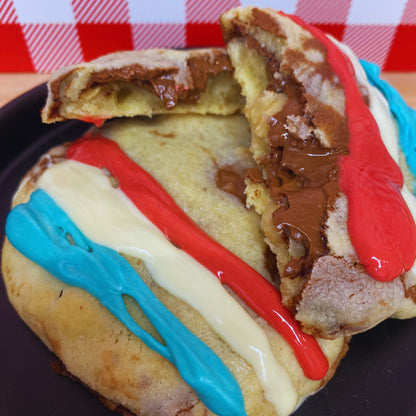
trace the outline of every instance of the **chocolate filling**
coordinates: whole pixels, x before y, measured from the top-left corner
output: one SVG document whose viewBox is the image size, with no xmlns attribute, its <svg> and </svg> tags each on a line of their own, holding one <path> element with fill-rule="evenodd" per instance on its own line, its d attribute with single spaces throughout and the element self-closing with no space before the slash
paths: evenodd
<svg viewBox="0 0 416 416">
<path fill-rule="evenodd" d="M 276 55 L 263 48 L 247 31 L 247 24 L 238 20 L 234 20 L 234 36 L 244 36 L 248 47 L 256 50 L 259 55 L 264 57 L 269 75 L 269 83 L 266 89 L 279 93 L 285 93 L 287 100 L 282 109 L 268 120 L 269 128 L 267 139 L 269 151 L 259 163 L 263 174 L 253 169 L 248 172 L 249 178 L 256 183 L 263 182 L 269 189 L 271 196 L 278 206 L 273 215 L 273 223 L 288 244 L 291 239 L 303 243 L 304 255 L 299 258 L 292 258 L 286 266 L 282 277 L 292 278 L 308 275 L 315 260 L 329 252 L 324 231 L 329 210 L 333 209 L 336 198 L 339 192 L 338 179 L 339 174 L 338 157 L 348 154 L 348 131 L 346 119 L 329 106 L 322 103 L 305 92 L 304 87 L 298 82 L 293 74 L 293 69 L 301 63 L 311 68 L 324 79 L 338 82 L 336 77 L 326 59 L 318 63 L 308 61 L 302 51 L 286 49 L 284 56 L 285 65 L 277 60 Z M 252 24 L 278 37 L 285 38 L 279 23 L 264 12 L 254 8 Z M 314 134 L 315 124 L 331 139 L 332 147 L 324 147 Z M 317 49 L 326 57 L 326 51 L 320 43 L 313 39 L 309 39 L 304 42 L 303 47 Z"/>
<path fill-rule="evenodd" d="M 271 196 L 279 206 L 273 214 L 273 220 L 277 230 L 281 231 L 287 240 L 291 239 L 301 242 L 305 249 L 305 256 L 299 259 L 292 259 L 285 269 L 285 275 L 289 277 L 295 277 L 300 274 L 309 273 L 312 263 L 319 257 L 327 253 L 328 249 L 323 231 L 327 217 L 328 209 L 333 206 L 336 196 L 339 192 L 338 183 L 339 169 L 337 163 L 339 152 L 338 148 L 324 148 L 311 132 L 307 139 L 302 139 L 291 132 L 287 128 L 289 116 L 300 116 L 305 118 L 303 96 L 299 87 L 289 79 L 285 79 L 282 88 L 288 96 L 288 100 L 281 111 L 270 118 L 269 125 L 268 141 L 271 152 L 262 159 L 261 165 L 267 174 L 266 184 L 270 189 Z M 312 120 L 306 122 L 312 127 Z"/>
<path fill-rule="evenodd" d="M 241 168 L 237 165 L 226 165 L 228 166 L 218 167 L 215 177 L 216 185 L 218 188 L 236 197 L 245 205 L 246 201 L 245 188 L 245 183 L 244 181 L 246 173 L 246 170 Z"/>
<path fill-rule="evenodd" d="M 219 167 L 215 176 L 216 186 L 220 189 L 228 193 L 237 197 L 243 205 L 246 205 L 245 184 L 245 179 L 246 175 L 256 174 L 252 172 L 258 172 L 261 176 L 261 174 L 256 168 L 246 169 L 241 167 L 236 164 Z M 264 254 L 265 266 L 271 277 L 273 282 L 280 284 L 280 278 L 278 270 L 276 257 L 272 252 L 268 246 L 267 246 Z"/>
<path fill-rule="evenodd" d="M 180 69 L 176 66 L 161 68 L 147 68 L 139 64 L 126 65 L 116 69 L 110 69 L 94 72 L 91 76 L 86 86 L 83 91 L 95 86 L 114 82 L 127 83 L 134 83 L 158 96 L 166 109 L 172 109 L 180 102 L 192 104 L 198 102 L 201 92 L 206 91 L 208 80 L 224 72 L 232 73 L 233 69 L 228 56 L 224 51 L 219 50 L 215 50 L 209 53 L 197 55 L 190 55 L 185 64 L 187 73 L 189 77 L 189 84 L 185 85 L 176 84 L 174 77 Z M 49 117 L 59 117 L 59 112 L 61 101 L 58 99 L 59 95 L 60 84 L 71 74 L 66 74 L 50 83 L 51 93 L 56 98 L 50 111 Z"/>
<path fill-rule="evenodd" d="M 159 68 L 153 69 L 145 68 L 139 64 L 135 64 L 116 69 L 100 71 L 92 74 L 88 83 L 86 89 L 97 85 L 117 81 L 128 82 L 134 82 L 140 86 L 152 92 L 156 93 L 164 105 L 166 109 L 173 109 L 179 101 L 192 104 L 197 102 L 201 93 L 205 90 L 209 79 L 214 77 L 223 72 L 232 72 L 232 67 L 229 58 L 226 54 L 220 51 L 213 51 L 212 55 L 208 54 L 196 56 L 190 56 L 186 62 L 186 70 L 190 80 L 189 85 L 181 85 L 176 83 L 174 77 L 180 69 L 176 67 L 168 68 Z"/>
</svg>

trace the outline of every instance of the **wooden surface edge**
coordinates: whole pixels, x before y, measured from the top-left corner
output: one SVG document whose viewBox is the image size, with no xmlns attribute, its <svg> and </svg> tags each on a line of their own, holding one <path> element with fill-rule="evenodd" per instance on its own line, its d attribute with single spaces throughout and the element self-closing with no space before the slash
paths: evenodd
<svg viewBox="0 0 416 416">
<path fill-rule="evenodd" d="M 27 91 L 45 82 L 49 79 L 49 74 L 41 73 L 0 73 L 0 107 L 2 107 L 11 101 Z"/>
</svg>

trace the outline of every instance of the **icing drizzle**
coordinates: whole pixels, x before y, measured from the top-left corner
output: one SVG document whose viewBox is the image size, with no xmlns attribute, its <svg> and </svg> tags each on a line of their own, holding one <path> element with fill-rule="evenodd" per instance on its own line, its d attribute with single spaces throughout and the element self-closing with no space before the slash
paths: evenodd
<svg viewBox="0 0 416 416">
<path fill-rule="evenodd" d="M 191 385 L 204 403 L 218 415 L 245 415 L 244 404 L 240 388 L 231 373 L 215 354 L 160 303 L 125 259 L 115 251 L 90 241 L 44 191 L 38 190 L 33 194 L 29 203 L 15 208 L 9 216 L 6 228 L 8 238 L 16 248 L 64 282 L 84 289 L 91 293 L 124 324 L 151 348 L 176 365 L 184 380 Z M 380 144 L 378 127 L 362 100 L 347 58 L 314 28 L 291 16 L 294 21 L 306 28 L 327 47 L 329 60 L 344 86 L 346 97 L 346 107 L 351 135 L 349 147 L 350 156 L 341 158 L 340 186 L 349 199 L 349 232 L 355 248 L 368 273 L 379 280 L 387 281 L 410 269 L 416 256 L 415 225 L 400 195 L 403 182 L 401 171 Z M 68 157 L 101 168 L 105 167 L 119 180 L 121 188 L 141 211 L 174 243 L 214 273 L 222 283 L 229 285 L 252 309 L 262 316 L 291 344 L 306 375 L 312 379 L 321 379 L 327 372 L 328 364 L 315 340 L 301 332 L 289 312 L 282 308 L 278 291 L 247 265 L 210 238 L 192 222 L 155 180 L 132 161 L 112 141 L 96 136 L 78 141 L 68 150 Z M 414 175 L 416 171 L 416 148 L 413 141 L 416 124 L 416 112 L 406 105 L 395 89 L 379 78 L 380 71 L 376 65 L 360 61 L 371 83 L 383 92 L 399 125 L 401 145 Z M 128 313 L 121 295 L 127 294 L 135 298 L 168 345 L 163 345 L 138 326 Z M 395 237 L 381 244 L 380 235 L 397 234 L 409 249 L 402 256 L 403 246 Z M 382 224 L 387 218 L 394 217 L 401 212 L 399 221 L 393 220 L 386 226 Z M 363 131 L 369 131 L 368 140 L 358 140 Z M 371 235 L 370 244 L 357 242 L 364 240 L 363 235 Z M 30 247 L 27 241 L 40 241 L 40 247 Z M 104 120 L 84 120 L 100 125 Z M 73 240 L 67 239 L 68 232 Z M 377 250 L 374 256 L 374 242 Z"/>
<path fill-rule="evenodd" d="M 42 190 L 37 190 L 32 194 L 29 203 L 16 206 L 7 217 L 6 234 L 11 244 L 26 256 L 66 284 L 82 288 L 91 294 L 132 332 L 151 348 L 175 365 L 182 377 L 194 390 L 203 403 L 215 413 L 222 416 L 237 416 L 246 415 L 241 389 L 230 371 L 213 351 L 181 323 L 155 296 L 128 262 L 115 251 L 90 240 L 81 232 L 63 210 Z M 141 328 L 130 315 L 121 295 L 128 295 L 135 299 L 164 340 L 166 345 L 162 344 Z"/>
<path fill-rule="evenodd" d="M 380 90 L 387 100 L 391 112 L 394 116 L 397 122 L 399 129 L 399 137 L 401 147 L 405 155 L 407 164 L 412 172 L 413 176 L 416 176 L 416 141 L 415 137 L 416 133 L 416 111 L 405 103 L 405 102 L 396 89 L 380 78 L 380 70 L 377 65 L 360 59 L 360 62 L 365 71 L 368 78 L 369 82 L 379 90 Z"/>
<path fill-rule="evenodd" d="M 118 180 L 120 188 L 142 213 L 163 232 L 172 243 L 179 247 L 215 274 L 222 283 L 226 284 L 253 310 L 267 321 L 291 346 L 306 376 L 313 380 L 323 379 L 328 369 L 328 362 L 314 337 L 302 332 L 299 325 L 288 310 L 283 307 L 279 291 L 247 264 L 211 238 L 203 231 L 180 209 L 176 203 L 157 181 L 127 156 L 115 142 L 100 136 L 87 136 L 72 143 L 67 152 L 67 157 L 99 168 L 105 168 Z"/>
<path fill-rule="evenodd" d="M 85 116 L 79 119 L 84 122 L 93 124 L 97 127 L 101 127 L 104 123 L 106 120 L 106 118 L 102 118 L 89 116 Z"/>
<path fill-rule="evenodd" d="M 355 80 L 353 68 L 348 59 L 329 39 L 325 34 L 318 29 L 304 22 L 296 16 L 288 16 L 295 22 L 307 30 L 326 47 L 328 60 L 344 88 L 350 137 L 348 145 L 349 155 L 340 157 L 340 188 L 348 197 L 348 229 L 351 240 L 360 261 L 369 275 L 380 281 L 390 281 L 412 268 L 416 257 L 416 226 L 409 209 L 400 192 L 403 185 L 403 176 L 399 167 L 390 156 L 382 142 L 377 124 L 362 99 L 360 91 Z"/>
<path fill-rule="evenodd" d="M 264 391 L 264 397 L 276 408 L 276 413 L 283 416 L 289 414 L 295 408 L 298 397 L 289 375 L 274 357 L 269 340 L 263 328 L 255 321 L 238 301 L 223 287 L 218 279 L 206 268 L 182 250 L 174 246 L 157 227 L 153 224 L 138 210 L 121 190 L 113 187 L 114 183 L 101 169 L 72 160 L 67 160 L 53 166 L 44 172 L 37 182 L 38 187 L 48 193 L 88 238 L 115 251 L 141 259 L 157 285 L 198 311 L 220 338 L 229 345 L 230 349 L 243 358 L 253 369 Z M 204 328 L 198 329 L 204 333 Z M 183 314 L 177 318 L 182 319 Z"/>
</svg>

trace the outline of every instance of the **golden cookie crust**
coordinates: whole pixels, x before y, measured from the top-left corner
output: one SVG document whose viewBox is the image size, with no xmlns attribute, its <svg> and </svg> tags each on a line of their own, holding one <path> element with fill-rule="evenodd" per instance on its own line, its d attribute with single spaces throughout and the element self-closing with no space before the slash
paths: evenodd
<svg viewBox="0 0 416 416">
<path fill-rule="evenodd" d="M 250 123 L 253 136 L 251 150 L 258 166 L 258 174 L 247 177 L 247 201 L 262 217 L 262 227 L 267 242 L 276 256 L 281 278 L 280 288 L 285 305 L 292 310 L 306 332 L 328 338 L 351 335 L 371 328 L 383 320 L 393 316 L 410 318 L 416 316 L 416 305 L 407 293 L 409 286 L 414 284 L 414 277 L 407 276 L 407 288 L 400 277 L 388 283 L 381 283 L 368 276 L 359 262 L 347 230 L 348 204 L 346 197 L 339 191 L 332 196 L 325 188 L 325 193 L 329 194 L 326 211 L 314 227 L 321 230 L 320 237 L 324 244 L 321 256 L 308 262 L 309 252 L 304 240 L 289 235 L 288 227 L 279 232 L 274 217 L 279 209 L 283 211 L 288 203 L 277 191 L 273 184 L 277 169 L 285 169 L 284 165 L 267 161 L 279 157 L 279 152 L 276 138 L 268 135 L 273 123 L 284 125 L 286 133 L 297 140 L 299 148 L 307 142 L 319 143 L 320 148 L 336 152 L 342 151 L 343 142 L 348 135 L 343 88 L 328 62 L 325 48 L 307 31 L 286 16 L 274 10 L 245 7 L 227 11 L 221 17 L 221 24 L 229 55 L 235 69 L 235 76 L 241 86 L 247 104 L 243 110 Z M 300 215 L 306 218 L 313 209 L 308 206 Z M 289 163 L 296 164 L 296 156 L 288 155 Z M 275 181 L 284 180 L 284 175 L 297 175 L 292 172 L 283 174 Z M 277 120 L 277 115 L 285 114 L 285 119 Z M 309 194 L 321 192 L 314 188 Z M 298 273 L 296 267 L 306 267 Z M 364 100 L 366 91 L 361 87 Z M 289 268 L 296 271 L 290 275 Z"/>
<path fill-rule="evenodd" d="M 10 300 L 22 318 L 42 340 L 63 362 L 67 369 L 84 383 L 99 394 L 139 415 L 169 416 L 183 412 L 190 415 L 203 415 L 210 414 L 171 364 L 151 350 L 133 335 L 92 297 L 83 290 L 65 285 L 19 253 L 6 241 L 3 249 L 2 270 Z M 217 188 L 214 177 L 218 167 L 239 163 L 246 167 L 254 166 L 247 150 L 250 140 L 248 124 L 242 116 L 219 117 L 213 116 L 172 115 L 146 119 L 125 120 L 112 122 L 101 131 L 103 135 L 117 141 L 125 152 L 153 175 L 168 191 L 191 218 L 214 238 L 243 259 L 269 279 L 264 256 L 265 249 L 259 216 L 246 208 L 237 198 Z M 141 260 L 128 258 L 130 262 L 162 302 L 189 328 L 215 351 L 234 374 L 242 389 L 247 412 L 249 416 L 276 415 L 273 406 L 265 400 L 262 388 L 252 368 L 215 334 L 199 313 L 155 284 Z M 256 317 L 256 321 L 266 332 L 277 360 L 289 374 L 300 398 L 317 391 L 333 374 L 347 347 L 347 339 L 318 340 L 330 362 L 330 370 L 324 381 L 311 381 L 305 377 L 291 350 L 283 339 L 261 319 Z M 15 198 L 15 204 L 25 201 L 36 186 L 35 180 L 48 165 L 61 160 L 62 150 L 56 149 L 31 171 L 20 187 Z M 151 331 L 146 319 L 131 302 L 129 308 L 137 321 Z"/>
<path fill-rule="evenodd" d="M 48 97 L 42 113 L 42 122 L 49 123 L 74 118 L 98 123 L 102 120 L 118 117 L 131 117 L 139 115 L 149 115 L 171 113 L 219 114 L 224 115 L 233 114 L 240 110 L 243 104 L 239 86 L 233 79 L 233 70 L 226 51 L 220 48 L 207 48 L 188 50 L 168 50 L 164 49 L 118 52 L 106 55 L 90 62 L 61 68 L 52 73 L 48 85 Z"/>
</svg>

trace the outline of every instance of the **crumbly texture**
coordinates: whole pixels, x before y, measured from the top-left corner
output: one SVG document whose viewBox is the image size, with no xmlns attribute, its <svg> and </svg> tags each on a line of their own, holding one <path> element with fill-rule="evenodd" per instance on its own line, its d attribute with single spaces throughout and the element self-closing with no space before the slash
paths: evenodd
<svg viewBox="0 0 416 416">
<path fill-rule="evenodd" d="M 90 62 L 61 68 L 53 73 L 48 83 L 48 95 L 46 104 L 42 112 L 42 122 L 49 123 L 70 119 L 80 119 L 94 122 L 115 117 L 131 117 L 139 115 L 149 115 L 171 113 L 219 114 L 226 115 L 236 113 L 243 105 L 239 86 L 233 79 L 231 66 L 225 50 L 208 48 L 184 51 L 166 50 L 150 50 L 117 52 L 99 58 Z"/>
<path fill-rule="evenodd" d="M 324 324 L 329 334 L 350 333 L 367 330 L 369 317 L 374 326 L 378 323 L 392 315 L 403 301 L 403 285 L 399 278 L 387 283 L 377 281 L 366 274 L 362 267 L 348 257 L 325 256 L 318 259 L 315 263 L 309 280 L 302 293 L 302 298 L 298 305 L 297 318 L 312 328 L 323 326 L 320 320 L 325 319 Z"/>
<path fill-rule="evenodd" d="M 348 201 L 339 190 L 333 200 L 328 202 L 328 210 L 317 225 L 323 245 L 320 256 L 302 264 L 303 259 L 310 255 L 304 240 L 295 237 L 295 231 L 284 228 L 278 232 L 275 219 L 276 212 L 287 207 L 288 202 L 281 194 L 277 195 L 273 184 L 275 171 L 268 160 L 281 157 L 275 143 L 279 139 L 269 134 L 276 125 L 283 122 L 281 129 L 302 147 L 307 143 L 316 143 L 312 146 L 335 152 L 342 148 L 347 126 L 345 114 L 344 91 L 326 59 L 326 50 L 308 32 L 288 18 L 270 9 L 258 9 L 254 7 L 232 9 L 221 16 L 221 24 L 228 51 L 235 70 L 235 76 L 247 101 L 244 112 L 250 122 L 252 134 L 251 150 L 258 166 L 258 172 L 247 177 L 247 203 L 262 215 L 262 228 L 265 234 L 265 239 L 275 254 L 280 275 L 280 288 L 284 302 L 294 313 L 306 332 L 328 338 L 349 335 L 367 330 L 390 316 L 405 318 L 416 316 L 416 306 L 399 277 L 389 284 L 377 282 L 366 274 L 358 261 L 347 231 Z M 313 208 L 305 205 L 302 214 L 306 217 Z M 306 269 L 296 274 L 299 263 Z M 408 286 L 415 283 L 409 276 L 406 280 Z M 286 172 L 286 176 L 293 178 L 295 171 Z M 282 113 L 286 118 L 277 119 Z M 286 168 L 277 162 L 275 166 Z M 288 271 L 291 267 L 292 276 Z"/>
<path fill-rule="evenodd" d="M 2 271 L 10 299 L 19 314 L 48 347 L 56 353 L 69 371 L 97 393 L 138 415 L 169 416 L 177 414 L 198 415 L 210 414 L 171 364 L 149 348 L 133 335 L 92 297 L 82 290 L 65 285 L 19 253 L 6 240 L 2 258 Z M 243 116 L 218 117 L 214 116 L 169 115 L 146 119 L 115 121 L 104 128 L 100 133 L 118 142 L 125 152 L 154 176 L 193 220 L 215 239 L 239 256 L 261 273 L 265 278 L 270 279 L 265 263 L 264 253 L 266 248 L 260 226 L 260 217 L 253 211 L 248 210 L 237 198 L 217 188 L 214 177 L 219 167 L 237 164 L 246 169 L 254 165 L 247 148 L 251 139 L 248 123 Z M 159 299 L 189 328 L 216 352 L 233 373 L 242 389 L 248 416 L 276 416 L 272 406 L 264 397 L 263 390 L 252 368 L 220 339 L 198 312 L 157 285 L 141 260 L 129 257 L 128 259 Z M 265 330 L 276 358 L 289 374 L 301 398 L 318 390 L 333 374 L 347 348 L 347 339 L 318 340 L 330 363 L 330 370 L 325 380 L 313 381 L 306 378 L 291 350 L 281 336 L 258 317 L 249 311 L 259 325 Z M 36 186 L 36 179 L 49 164 L 61 161 L 62 149 L 54 149 L 52 157 L 47 157 L 29 173 L 18 190 L 14 204 L 26 201 Z M 127 300 L 128 306 L 137 322 L 150 332 L 154 331 L 135 303 Z"/>
</svg>

